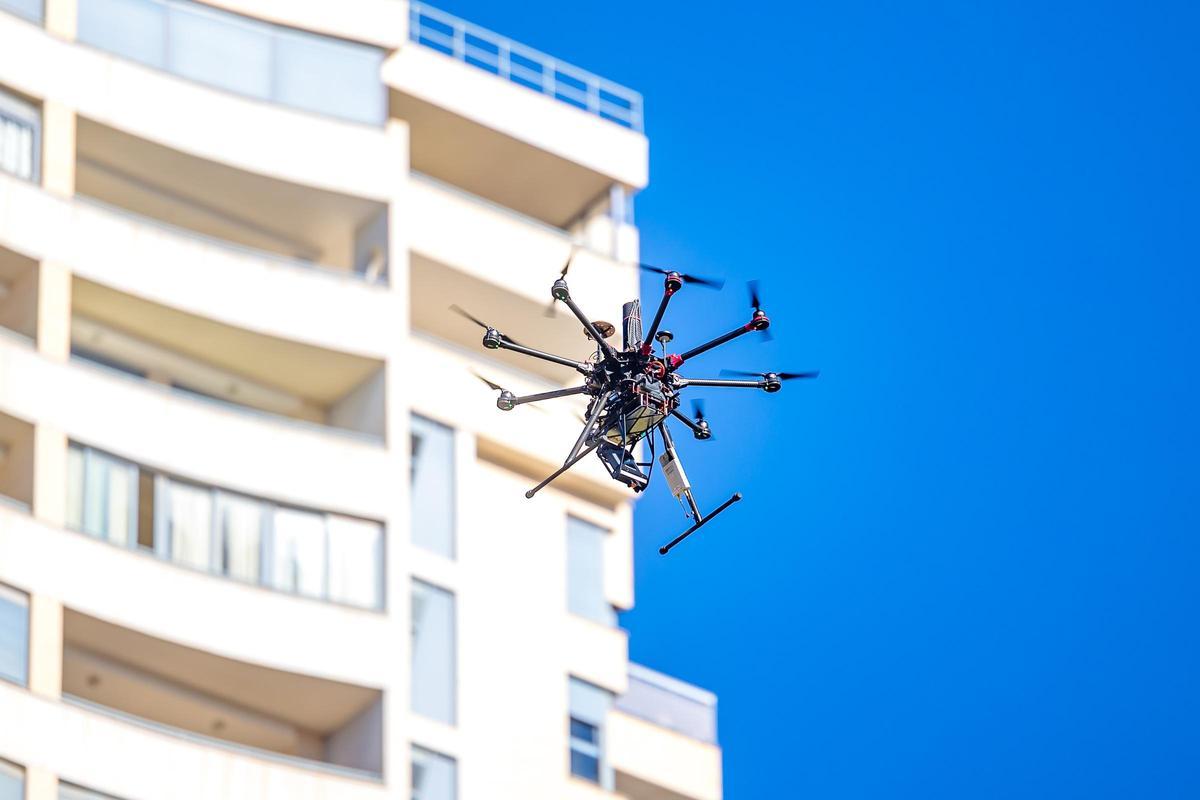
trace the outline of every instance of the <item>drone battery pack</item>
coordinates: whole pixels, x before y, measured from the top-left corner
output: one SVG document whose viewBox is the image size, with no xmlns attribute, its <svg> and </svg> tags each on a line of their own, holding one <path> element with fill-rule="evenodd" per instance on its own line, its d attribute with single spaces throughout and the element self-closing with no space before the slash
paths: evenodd
<svg viewBox="0 0 1200 800">
<path fill-rule="evenodd" d="M 658 458 L 664 475 L 673 494 L 678 499 L 691 488 L 681 464 L 669 449 Z"/>
</svg>

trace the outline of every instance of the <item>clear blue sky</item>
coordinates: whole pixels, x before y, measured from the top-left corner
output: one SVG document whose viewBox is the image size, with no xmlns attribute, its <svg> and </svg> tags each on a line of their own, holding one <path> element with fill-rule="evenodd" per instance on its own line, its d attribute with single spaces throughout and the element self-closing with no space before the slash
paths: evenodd
<svg viewBox="0 0 1200 800">
<path fill-rule="evenodd" d="M 717 441 L 680 439 L 683 457 L 705 508 L 741 489 L 746 502 L 664 559 L 654 549 L 685 525 L 662 484 L 637 507 L 637 609 L 624 616 L 634 658 L 719 692 L 728 798 L 1200 798 L 1200 437 L 1196 381 L 1200 284 L 1200 23 L 1195 3 L 680 3 L 442 0 L 444 8 L 637 89 L 646 96 L 652 184 L 636 204 L 646 260 L 727 275 L 722 294 L 686 289 L 668 323 L 686 342 L 720 332 L 746 318 L 741 281 L 761 277 L 777 337 L 773 344 L 740 343 L 696 360 L 686 373 L 715 373 L 721 366 L 824 370 L 819 381 L 789 383 L 780 395 L 706 391 Z"/>
</svg>

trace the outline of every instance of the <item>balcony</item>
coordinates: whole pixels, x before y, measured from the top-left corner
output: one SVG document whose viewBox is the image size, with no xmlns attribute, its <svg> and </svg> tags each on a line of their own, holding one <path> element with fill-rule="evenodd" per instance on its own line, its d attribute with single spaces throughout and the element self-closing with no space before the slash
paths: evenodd
<svg viewBox="0 0 1200 800">
<path fill-rule="evenodd" d="M 248 331 L 133 296 L 75 277 L 72 286 L 71 352 L 74 357 L 199 398 L 294 419 L 319 426 L 365 434 L 379 441 L 384 436 L 384 366 L 381 361 L 328 350 Z"/>
<path fill-rule="evenodd" d="M 716 743 L 716 697 L 709 692 L 632 663 L 629 667 L 628 691 L 617 699 L 615 708 L 609 715 L 609 755 L 616 772 L 616 789 L 632 800 L 718 800 L 721 796 L 721 753 Z"/>
<path fill-rule="evenodd" d="M 86 535 L 35 519 L 25 509 L 7 504 L 0 497 L 0 584 L 25 586 L 54 597 L 77 612 L 195 649 L 279 670 L 369 687 L 382 687 L 395 678 L 394 664 L 403 662 L 403 645 L 394 634 L 394 620 L 386 615 L 336 602 L 320 602 L 213 571 L 184 567 L 136 544 L 120 546 L 107 536 Z"/>
<path fill-rule="evenodd" d="M 81 196 L 213 240 L 272 255 L 295 264 L 318 266 L 375 281 L 386 278 L 388 249 L 387 207 L 384 203 L 282 181 L 187 154 L 82 117 L 78 121 L 76 193 Z"/>
<path fill-rule="evenodd" d="M 0 413 L 0 503 L 18 509 L 28 511 L 32 504 L 33 496 L 33 458 L 34 440 L 33 425 L 15 417 Z"/>
<path fill-rule="evenodd" d="M 412 4 L 409 44 L 387 58 L 383 70 L 384 81 L 391 87 L 391 114 L 410 123 L 412 168 L 564 229 L 615 187 L 624 195 L 642 189 L 647 183 L 648 145 L 640 131 L 641 101 L 637 94 L 493 33 L 423 5 Z"/>
<path fill-rule="evenodd" d="M 384 54 L 382 49 L 291 29 L 197 3 L 168 0 L 79 0 L 78 41 L 176 75 L 250 97 L 363 124 L 382 125 L 386 118 L 386 96 L 378 75 Z"/>
<path fill-rule="evenodd" d="M 0 83 L 37 101 L 53 101 L 94 122 L 195 157 L 287 182 L 387 202 L 403 169 L 402 144 L 377 125 L 365 125 L 256 99 L 159 69 L 127 57 L 61 39 L 10 14 L 0 13 Z M 126 30 L 128 43 L 135 46 L 142 31 L 136 25 Z"/>
<path fill-rule="evenodd" d="M 377 358 L 385 357 L 392 338 L 386 333 L 395 316 L 391 292 L 351 271 L 325 269 L 167 224 L 84 197 L 62 198 L 26 181 L 0 174 L 0 325 L 30 338 L 35 337 L 37 262 L 46 260 L 65 265 L 76 275 L 118 291 L 239 328 L 328 349 Z M 62 230 L 72 230 L 72 237 L 60 236 Z M 281 295 L 290 298 L 287 303 L 276 302 Z"/>
<path fill-rule="evenodd" d="M 40 765 L 66 782 L 83 785 L 115 798 L 170 798 L 174 800 L 276 796 L 301 799 L 335 797 L 345 800 L 384 800 L 390 796 L 383 783 L 358 771 L 349 771 L 233 744 L 109 712 L 104 714 L 85 704 L 47 700 L 22 689 L 0 682 L 0 748 L 0 752 L 19 763 Z"/>
<path fill-rule="evenodd" d="M 382 693 L 378 690 L 262 667 L 182 646 L 67 609 L 64 613 L 63 696 L 130 717 L 208 737 L 216 743 L 228 743 L 369 775 L 379 775 L 382 770 Z"/>
<path fill-rule="evenodd" d="M 40 356 L 27 340 L 0 328 L 0 374 L 6 375 L 5 391 L 0 393 L 0 412 L 58 429 L 74 440 L 202 482 L 289 504 L 372 519 L 385 519 L 392 513 L 394 468 L 379 439 L 256 412 L 126 375 L 76 359 L 64 364 Z"/>
</svg>

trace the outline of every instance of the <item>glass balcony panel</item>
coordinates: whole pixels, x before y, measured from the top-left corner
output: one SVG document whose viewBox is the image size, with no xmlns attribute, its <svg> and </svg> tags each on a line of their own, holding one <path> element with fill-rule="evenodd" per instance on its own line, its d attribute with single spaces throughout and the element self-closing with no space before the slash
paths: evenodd
<svg viewBox="0 0 1200 800">
<path fill-rule="evenodd" d="M 322 515 L 290 508 L 275 508 L 273 518 L 271 581 L 275 588 L 312 597 L 319 598 L 325 596 L 326 547 L 325 519 Z"/>
<path fill-rule="evenodd" d="M 329 599 L 366 608 L 377 608 L 382 606 L 382 583 L 381 566 L 383 562 L 382 528 L 378 523 L 330 514 L 328 518 L 329 552 Z"/>
<path fill-rule="evenodd" d="M 44 9 L 43 0 L 0 0 L 0 10 L 13 13 L 37 24 L 41 24 L 44 16 Z"/>
<path fill-rule="evenodd" d="M 382 51 L 342 41 L 294 32 L 279 34 L 275 42 L 275 80 L 274 99 L 282 104 L 370 124 L 379 122 L 386 114 L 385 95 L 379 88 L 383 55 Z"/>
<path fill-rule="evenodd" d="M 222 89 L 352 121 L 381 126 L 386 117 L 386 94 L 380 73 L 384 52 L 379 48 L 298 31 L 192 3 L 157 0 L 79 0 L 79 40 L 100 49 Z"/>
<path fill-rule="evenodd" d="M 179 75 L 230 91 L 261 98 L 270 98 L 272 44 L 269 31 L 255 26 L 233 24 L 222 15 L 203 11 L 192 6 L 176 5 L 168 7 L 170 32 L 169 69 Z"/>
<path fill-rule="evenodd" d="M 147 0 L 86 0 L 78 4 L 78 37 L 81 42 L 160 69 L 166 68 L 166 30 L 167 6 Z"/>
</svg>

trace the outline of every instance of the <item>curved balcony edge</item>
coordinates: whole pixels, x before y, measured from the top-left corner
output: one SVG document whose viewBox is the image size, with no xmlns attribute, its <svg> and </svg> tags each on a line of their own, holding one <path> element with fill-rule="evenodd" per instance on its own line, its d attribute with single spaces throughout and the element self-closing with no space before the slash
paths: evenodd
<svg viewBox="0 0 1200 800">
<path fill-rule="evenodd" d="M 124 798 L 156 797 L 177 800 L 202 800 L 206 798 L 279 796 L 307 800 L 336 796 L 348 800 L 382 800 L 389 795 L 384 781 L 375 776 L 238 746 L 100 710 L 80 702 L 48 700 L 13 685 L 0 683 L 0 715 L 7 723 L 0 726 L 0 754 L 19 763 L 37 765 L 58 775 L 61 779 Z"/>
<path fill-rule="evenodd" d="M 0 82 L 38 100 L 57 102 L 92 120 L 127 133 L 205 159 L 274 178 L 354 196 L 388 202 L 404 169 L 402 155 L 389 139 L 385 129 L 344 122 L 233 94 L 147 67 L 74 42 L 66 42 L 13 15 L 0 13 Z M 336 146 L 337 158 L 313 157 Z M 256 136 L 241 135 L 244 130 L 255 130 Z"/>
<path fill-rule="evenodd" d="M 389 488 L 397 471 L 382 441 L 185 394 L 97 366 L 49 360 L 38 354 L 29 341 L 8 333 L 0 338 L 0 411 L 31 422 L 47 424 L 79 442 L 168 474 L 279 502 L 386 522 L 395 514 Z"/>
<path fill-rule="evenodd" d="M 15 508 L 0 506 L 0 582 L 50 596 L 75 611 L 158 638 L 219 656 L 274 669 L 373 688 L 385 688 L 390 676 L 384 665 L 398 661 L 400 653 L 389 651 L 390 621 L 383 613 L 297 596 L 176 565 L 147 552 L 121 547 L 80 533 L 51 526 Z"/>
</svg>

